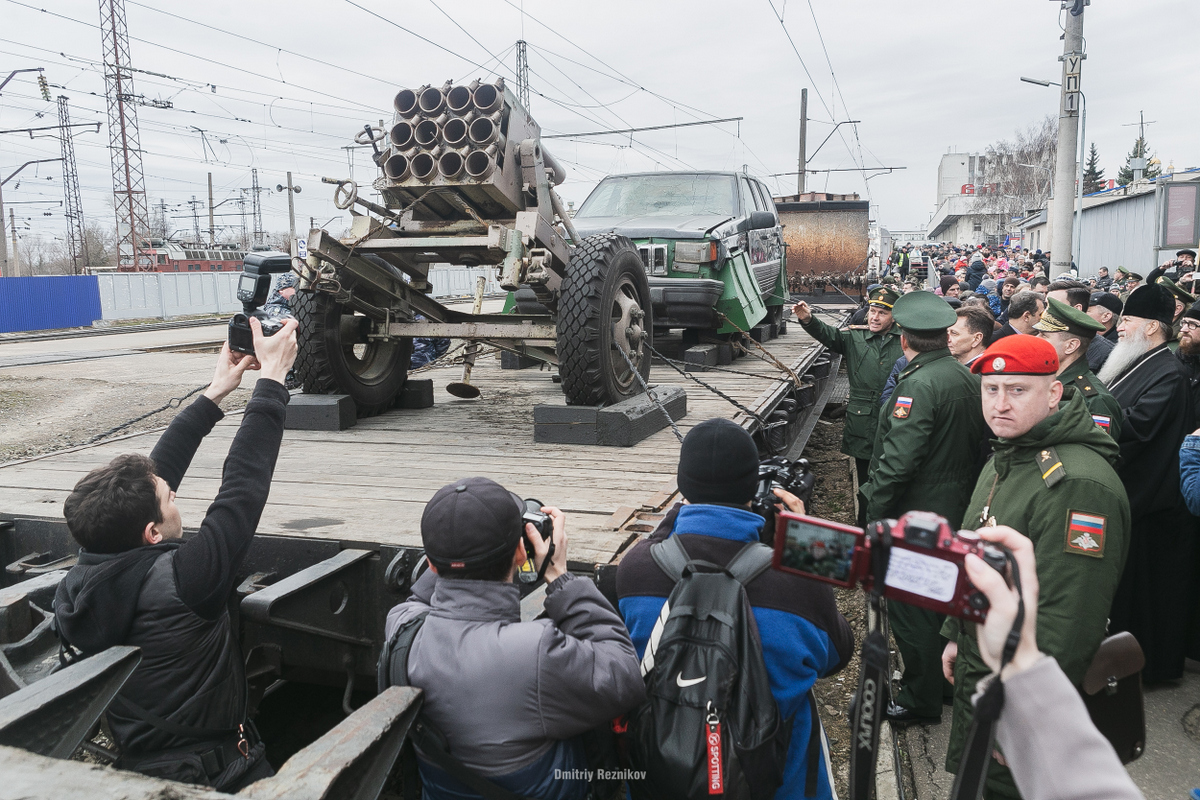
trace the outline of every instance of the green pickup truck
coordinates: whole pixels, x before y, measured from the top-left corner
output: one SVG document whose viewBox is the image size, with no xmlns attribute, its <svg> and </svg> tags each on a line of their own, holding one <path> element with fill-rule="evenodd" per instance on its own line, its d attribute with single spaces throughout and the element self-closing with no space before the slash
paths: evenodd
<svg viewBox="0 0 1200 800">
<path fill-rule="evenodd" d="M 721 336 L 768 323 L 775 335 L 784 332 L 785 306 L 789 300 L 782 229 L 771 195 L 762 182 L 741 172 L 651 172 L 606 177 L 596 186 L 574 216 L 574 225 L 582 237 L 612 232 L 628 237 L 639 250 L 649 281 L 655 332 L 682 329 L 691 335 Z"/>
</svg>

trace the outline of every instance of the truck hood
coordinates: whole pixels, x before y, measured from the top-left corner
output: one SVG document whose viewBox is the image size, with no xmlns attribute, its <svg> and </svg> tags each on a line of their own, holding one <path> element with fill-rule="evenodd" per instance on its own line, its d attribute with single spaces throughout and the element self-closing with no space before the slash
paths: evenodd
<svg viewBox="0 0 1200 800">
<path fill-rule="evenodd" d="M 705 239 L 709 232 L 732 218 L 721 215 L 668 216 L 648 216 L 618 217 L 599 217 L 573 220 L 580 235 L 584 237 L 602 233 L 615 232 L 633 239 L 659 238 L 678 239 Z"/>
</svg>

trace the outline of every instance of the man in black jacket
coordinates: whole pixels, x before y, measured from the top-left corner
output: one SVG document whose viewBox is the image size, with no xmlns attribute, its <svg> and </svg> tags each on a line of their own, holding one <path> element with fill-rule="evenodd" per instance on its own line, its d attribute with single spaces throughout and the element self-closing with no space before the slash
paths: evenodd
<svg viewBox="0 0 1200 800">
<path fill-rule="evenodd" d="M 285 407 L 290 397 L 283 384 L 297 353 L 294 319 L 273 336 L 264 338 L 258 320 L 250 320 L 257 358 L 222 349 L 213 380 L 202 396 L 174 419 L 149 456 L 125 454 L 81 479 L 63 505 L 68 528 L 81 547 L 78 562 L 59 584 L 54 602 L 55 618 L 65 660 L 89 656 L 115 645 L 140 646 L 143 660 L 107 710 L 110 728 L 122 753 L 118 766 L 158 777 L 211 786 L 228 793 L 274 773 L 264 757 L 265 749 L 246 717 L 246 684 L 242 656 L 226 605 L 265 505 L 282 436 Z M 218 404 L 239 385 L 246 370 L 262 370 L 225 462 L 221 486 L 197 534 L 182 541 L 182 522 L 174 495 L 202 440 L 223 416 Z"/>
</svg>

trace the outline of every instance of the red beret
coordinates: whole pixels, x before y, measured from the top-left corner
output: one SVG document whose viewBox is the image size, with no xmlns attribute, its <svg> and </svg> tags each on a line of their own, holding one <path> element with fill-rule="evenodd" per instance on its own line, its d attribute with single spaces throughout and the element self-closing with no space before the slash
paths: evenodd
<svg viewBox="0 0 1200 800">
<path fill-rule="evenodd" d="M 971 369 L 974 374 L 989 375 L 995 374 L 1012 375 L 1055 375 L 1059 365 L 1057 353 L 1053 346 L 1047 340 L 1031 335 L 1017 334 L 1004 337 L 988 347 L 986 351 L 973 362 Z"/>
</svg>

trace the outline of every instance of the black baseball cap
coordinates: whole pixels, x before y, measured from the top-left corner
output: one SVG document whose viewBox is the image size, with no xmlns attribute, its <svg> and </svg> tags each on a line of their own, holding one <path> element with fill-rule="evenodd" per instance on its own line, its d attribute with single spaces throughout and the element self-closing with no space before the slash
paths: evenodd
<svg viewBox="0 0 1200 800">
<path fill-rule="evenodd" d="M 1123 308 L 1123 304 L 1119 297 L 1109 292 L 1100 291 L 1091 294 L 1089 300 L 1089 308 L 1095 306 L 1101 306 L 1109 310 L 1116 315 L 1121 315 Z"/>
<path fill-rule="evenodd" d="M 440 489 L 426 505 L 421 521 L 422 540 L 428 560 L 442 573 L 475 570 L 495 563 L 502 559 L 511 558 L 522 536 L 524 503 L 521 498 L 494 481 L 480 476 L 458 480 Z"/>
</svg>

